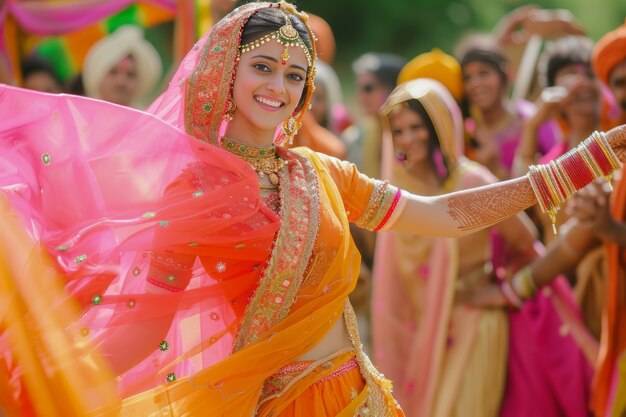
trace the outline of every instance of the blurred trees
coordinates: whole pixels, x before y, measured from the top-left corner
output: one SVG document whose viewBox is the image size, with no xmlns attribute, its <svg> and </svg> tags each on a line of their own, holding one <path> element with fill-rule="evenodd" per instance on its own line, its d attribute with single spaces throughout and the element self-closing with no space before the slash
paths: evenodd
<svg viewBox="0 0 626 417">
<path fill-rule="evenodd" d="M 360 54 L 367 51 L 385 51 L 397 53 L 407 58 L 411 58 L 434 47 L 438 47 L 447 52 L 452 52 L 455 44 L 466 33 L 491 30 L 502 16 L 515 8 L 529 3 L 518 0 L 493 1 L 489 0 L 295 0 L 299 7 L 324 17 L 333 28 L 337 41 L 337 65 L 340 70 L 349 68 L 349 63 Z M 623 23 L 626 16 L 626 1 L 622 0 L 537 0 L 534 4 L 546 8 L 562 8 L 569 9 L 575 17 L 588 31 L 590 37 L 596 40 L 608 31 Z"/>
</svg>

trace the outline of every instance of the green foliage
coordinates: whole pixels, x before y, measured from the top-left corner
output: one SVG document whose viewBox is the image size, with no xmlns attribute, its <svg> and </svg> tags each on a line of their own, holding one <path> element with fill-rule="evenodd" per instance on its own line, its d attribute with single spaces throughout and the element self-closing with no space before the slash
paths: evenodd
<svg viewBox="0 0 626 417">
<path fill-rule="evenodd" d="M 296 2 L 300 8 L 324 17 L 334 30 L 337 42 L 337 64 L 339 68 L 345 67 L 358 56 L 366 51 L 393 52 L 411 58 L 434 47 L 438 47 L 447 52 L 452 52 L 455 45 L 462 36 L 471 32 L 486 32 L 491 30 L 502 16 L 514 9 L 528 3 L 517 0 L 373 0 L 301 0 Z M 626 16 L 626 0 L 540 0 L 533 3 L 544 8 L 562 8 L 569 9 L 575 17 L 588 31 L 590 37 L 596 40 L 608 31 L 623 23 Z"/>
</svg>

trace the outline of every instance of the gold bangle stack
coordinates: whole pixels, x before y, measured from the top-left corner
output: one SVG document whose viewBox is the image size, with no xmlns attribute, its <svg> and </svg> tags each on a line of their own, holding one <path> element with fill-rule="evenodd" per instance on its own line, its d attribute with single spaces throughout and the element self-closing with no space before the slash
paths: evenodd
<svg viewBox="0 0 626 417">
<path fill-rule="evenodd" d="M 552 222 L 553 231 L 556 236 L 556 214 L 565 200 L 572 196 L 576 191 L 582 188 L 597 178 L 605 177 L 610 181 L 611 174 L 621 166 L 619 160 L 611 148 L 604 134 L 596 131 L 575 148 L 555 160 L 543 165 L 530 165 L 527 175 L 534 193 L 543 212 L 548 214 Z"/>
</svg>

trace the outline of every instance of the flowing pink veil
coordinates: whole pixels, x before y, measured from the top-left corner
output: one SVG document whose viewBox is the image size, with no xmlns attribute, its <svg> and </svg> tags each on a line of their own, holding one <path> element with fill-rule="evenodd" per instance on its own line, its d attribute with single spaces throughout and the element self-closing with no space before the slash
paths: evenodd
<svg viewBox="0 0 626 417">
<path fill-rule="evenodd" d="M 270 252 L 280 219 L 260 201 L 256 172 L 238 158 L 197 138 L 216 143 L 226 101 L 236 64 L 235 57 L 243 23 L 256 11 L 269 3 L 255 3 L 240 7 L 200 40 L 181 65 L 168 89 L 149 109 L 154 115 L 81 97 L 49 95 L 0 85 L 0 187 L 32 239 L 40 241 L 65 279 L 67 294 L 80 303 L 83 312 L 64 328 L 75 342 L 100 348 L 104 354 L 123 357 L 137 347 L 147 352 L 144 360 L 132 362 L 119 377 L 119 392 L 123 398 L 200 372 L 232 354 L 235 333 Z M 112 345 L 110 341 L 165 317 L 171 325 L 161 334 L 148 334 L 144 346 Z M 166 281 L 151 280 L 170 291 L 146 291 L 153 264 L 171 273 Z M 1 359 L 11 360 L 11 346 L 5 333 L 0 334 Z M 16 398 L 24 388 L 20 380 L 18 363 L 12 382 Z M 61 298 L 50 300 L 51 309 L 68 301 Z"/>
</svg>

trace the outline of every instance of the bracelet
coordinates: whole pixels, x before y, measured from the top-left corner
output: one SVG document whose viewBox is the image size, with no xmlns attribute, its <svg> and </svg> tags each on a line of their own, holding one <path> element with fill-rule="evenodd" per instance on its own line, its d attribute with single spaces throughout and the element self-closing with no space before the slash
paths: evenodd
<svg viewBox="0 0 626 417">
<path fill-rule="evenodd" d="M 620 162 L 606 139 L 605 133 L 596 131 L 575 148 L 555 160 L 543 165 L 531 165 L 527 174 L 529 182 L 542 211 L 548 214 L 551 220 L 554 235 L 556 236 L 556 214 L 565 200 L 569 198 L 578 190 L 582 188 L 597 178 L 605 177 L 609 182 L 612 175 L 620 166 Z"/>
<path fill-rule="evenodd" d="M 523 300 L 516 292 L 509 281 L 503 280 L 499 286 L 501 292 L 506 300 L 509 307 L 516 309 L 520 309 L 523 305 Z"/>
<path fill-rule="evenodd" d="M 530 265 L 527 265 L 515 273 L 511 281 L 511 286 L 515 291 L 523 300 L 528 299 L 533 297 L 538 290 L 538 288 L 535 282 L 532 277 L 532 269 Z"/>
</svg>

